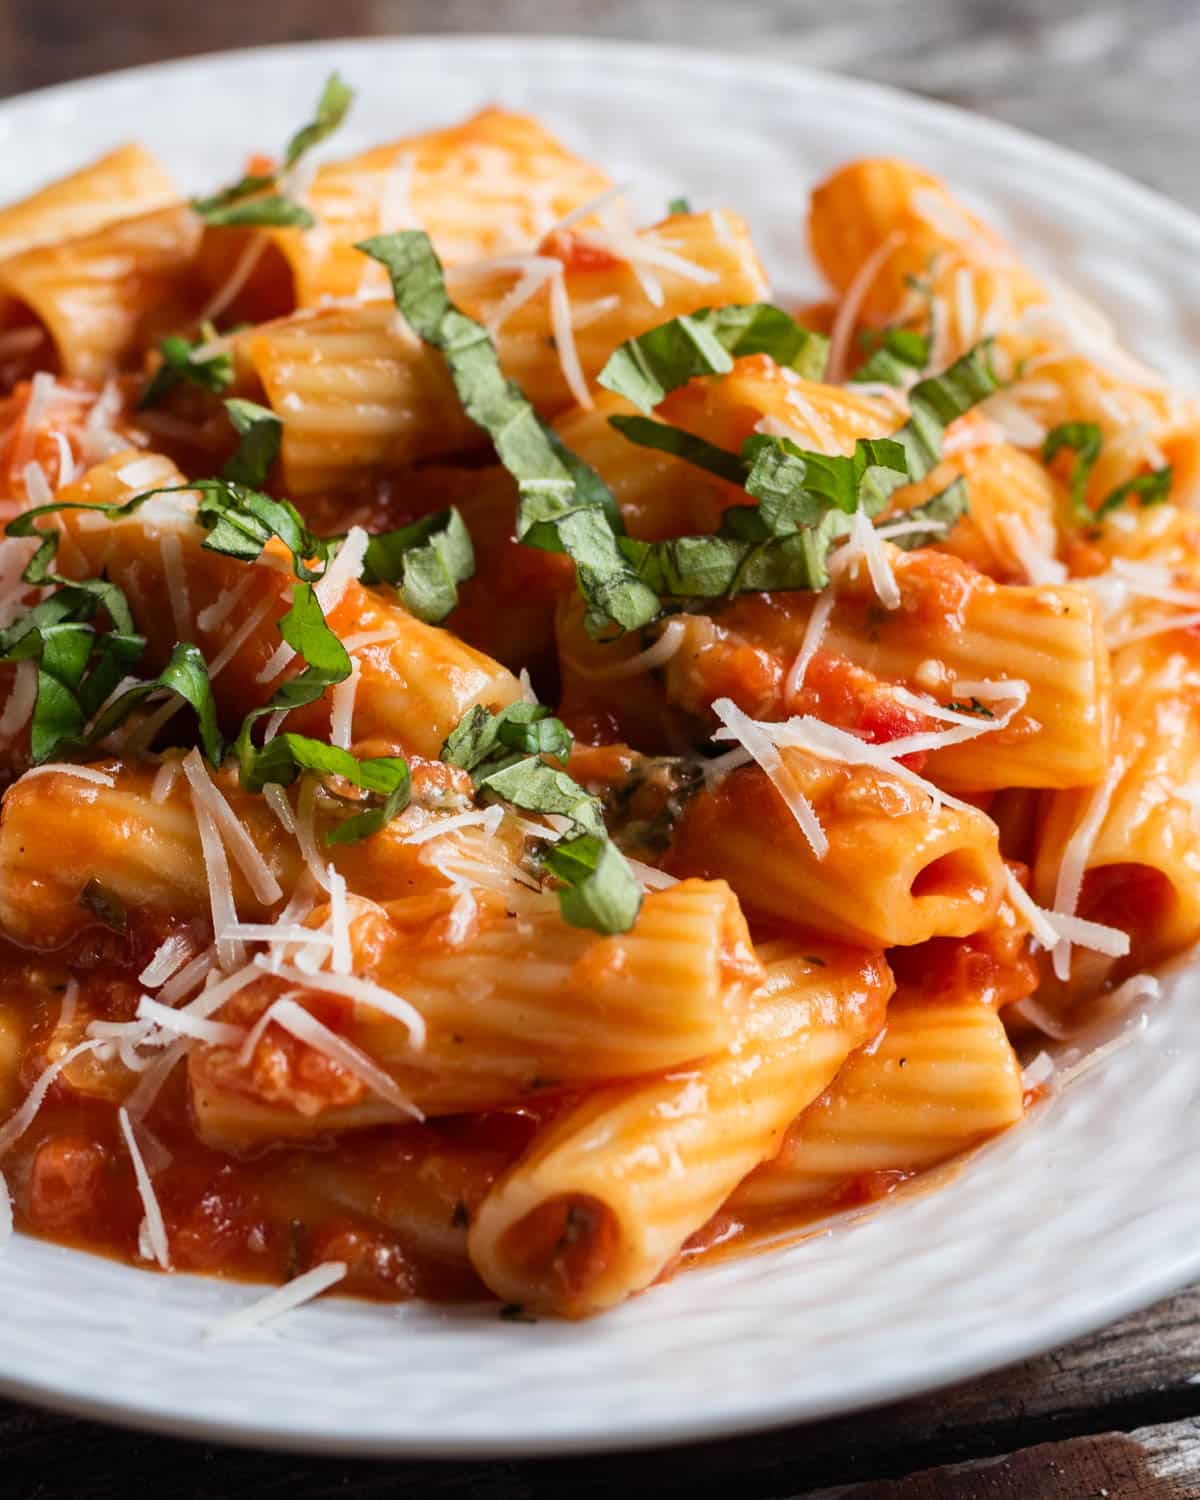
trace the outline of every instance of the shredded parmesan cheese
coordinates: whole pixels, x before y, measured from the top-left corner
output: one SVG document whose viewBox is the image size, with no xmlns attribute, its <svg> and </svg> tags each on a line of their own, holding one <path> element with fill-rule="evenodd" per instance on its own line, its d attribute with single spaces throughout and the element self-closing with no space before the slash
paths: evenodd
<svg viewBox="0 0 1200 1500">
<path fill-rule="evenodd" d="M 245 877 L 256 899 L 269 906 L 282 898 L 283 892 L 275 876 L 224 796 L 213 782 L 198 749 L 193 748 L 183 759 L 182 765 L 192 790 L 193 798 L 203 801 L 220 831 L 225 845 Z"/>
<path fill-rule="evenodd" d="M 901 595 L 889 557 L 887 544 L 882 541 L 865 512 L 860 509 L 855 512 L 848 537 L 831 561 L 830 571 L 839 577 L 856 568 L 860 561 L 865 564 L 874 591 L 881 604 L 889 610 L 898 608 L 901 603 Z"/>
<path fill-rule="evenodd" d="M 572 660 L 572 669 L 581 676 L 591 680 L 615 680 L 635 677 L 657 669 L 666 664 L 682 647 L 687 627 L 683 620 L 675 619 L 667 624 L 654 644 L 630 658 L 612 665 L 597 667 L 587 666 Z"/>
<path fill-rule="evenodd" d="M 724 727 L 714 738 L 735 738 L 766 774 L 787 805 L 817 858 L 822 860 L 828 851 L 828 839 L 810 803 L 795 785 L 770 735 L 770 726 L 763 726 L 748 716 L 729 699 L 723 698 L 715 701 L 711 707 Z"/>
<path fill-rule="evenodd" d="M 330 741 L 334 746 L 348 750 L 353 740 L 352 729 L 354 708 L 360 674 L 359 662 L 353 661 L 349 676 L 334 686 L 331 693 Z"/>
<path fill-rule="evenodd" d="M 840 301 L 831 330 L 826 380 L 835 384 L 845 379 L 852 338 L 862 306 L 876 279 L 893 250 L 904 241 L 900 231 L 892 231 L 861 265 Z"/>
<path fill-rule="evenodd" d="M 171 1267 L 166 1231 L 160 1207 L 142 1154 L 135 1137 L 127 1110 L 122 1106 L 118 1112 L 118 1119 L 133 1165 L 138 1191 L 143 1204 L 148 1243 L 161 1269 L 170 1271 Z"/>
<path fill-rule="evenodd" d="M 801 692 L 809 667 L 819 648 L 836 602 L 835 591 L 827 588 L 818 595 L 806 626 L 800 649 L 789 671 L 785 684 L 785 692 L 788 698 L 793 698 Z"/>
<path fill-rule="evenodd" d="M 11 690 L 0 715 L 0 738 L 10 739 L 16 736 L 30 720 L 38 696 L 38 670 L 36 661 L 27 660 L 16 663 Z"/>
<path fill-rule="evenodd" d="M 349 1267 L 343 1261 L 330 1261 L 322 1263 L 210 1326 L 203 1335 L 206 1341 L 217 1341 L 238 1336 L 272 1321 L 319 1296 L 346 1276 Z"/>
<path fill-rule="evenodd" d="M 164 940 L 138 977 L 139 983 L 149 989 L 156 989 L 173 976 L 187 961 L 191 953 L 191 942 L 186 934 L 174 934 Z"/>
<path fill-rule="evenodd" d="M 1063 849 L 1057 877 L 1054 902 L 1055 913 L 1072 916 L 1076 910 L 1090 853 L 1124 768 L 1123 763 L 1119 757 L 1114 760 L 1102 782 L 1093 791 L 1084 814 Z M 1061 981 L 1070 976 L 1070 939 L 1063 933 L 1063 941 L 1054 946 L 1053 959 L 1054 972 Z M 1128 938 L 1124 951 L 1128 951 Z"/>
<path fill-rule="evenodd" d="M 115 787 L 115 780 L 113 776 L 94 768 L 66 763 L 49 762 L 27 770 L 20 779 L 24 781 L 40 775 L 55 774 L 70 776 L 83 781 L 109 788 Z"/>
<path fill-rule="evenodd" d="M 38 1112 L 50 1087 L 62 1071 L 79 1056 L 96 1051 L 101 1044 L 97 1040 L 88 1039 L 71 1048 L 42 1072 L 17 1110 L 8 1118 L 0 1129 L 0 1158 L 4 1155 L 26 1131 Z"/>
<path fill-rule="evenodd" d="M 282 996 L 273 1002 L 246 1036 L 239 1053 L 239 1062 L 243 1066 L 248 1064 L 268 1026 L 274 1023 L 308 1045 L 346 1068 L 397 1110 L 419 1120 L 424 1118 L 423 1113 L 403 1095 L 389 1075 L 364 1052 L 328 1028 L 296 1001 L 297 990 Z"/>
<path fill-rule="evenodd" d="M 337 995 L 378 1010 L 401 1022 L 409 1031 L 410 1045 L 416 1050 L 424 1046 L 426 1029 L 423 1017 L 409 1002 L 369 980 L 354 976 L 336 975 L 324 972 L 315 977 L 283 964 L 275 972 L 281 977 L 304 988 L 323 993 Z M 261 968 L 265 967 L 262 959 L 256 959 L 255 964 Z"/>
</svg>

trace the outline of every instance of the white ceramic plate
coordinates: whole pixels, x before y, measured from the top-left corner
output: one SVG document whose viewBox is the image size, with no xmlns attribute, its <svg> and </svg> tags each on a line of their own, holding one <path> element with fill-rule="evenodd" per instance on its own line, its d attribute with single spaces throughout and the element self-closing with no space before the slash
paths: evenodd
<svg viewBox="0 0 1200 1500">
<path fill-rule="evenodd" d="M 14 1396 L 170 1431 L 349 1453 L 465 1455 L 557 1452 L 694 1439 L 857 1408 L 976 1374 L 1074 1337 L 1178 1287 L 1200 1271 L 1200 975 L 1183 968 L 1146 1026 L 1026 1124 L 983 1151 L 942 1190 L 891 1204 L 868 1220 L 788 1250 L 689 1275 L 587 1325 L 500 1323 L 493 1308 L 462 1311 L 324 1300 L 247 1342 L 203 1344 L 201 1329 L 259 1291 L 186 1276 L 160 1277 L 21 1238 L 0 1265 L 0 1389 Z M 782 293 L 810 290 L 802 227 L 808 187 L 835 164 L 860 153 L 897 153 L 933 168 L 1063 276 L 1103 302 L 1140 354 L 1186 376 L 1200 337 L 1200 220 L 1109 171 L 998 125 L 873 86 L 765 62 L 591 41 L 434 40 L 362 42 L 246 52 L 130 72 L 32 95 L 0 106 L 0 199 L 7 199 L 127 138 L 143 137 L 196 189 L 231 178 L 250 147 L 274 149 L 306 114 L 327 71 L 336 65 L 361 91 L 340 151 L 453 119 L 490 100 L 534 111 L 628 182 L 648 215 L 678 193 L 747 212 Z"/>
</svg>

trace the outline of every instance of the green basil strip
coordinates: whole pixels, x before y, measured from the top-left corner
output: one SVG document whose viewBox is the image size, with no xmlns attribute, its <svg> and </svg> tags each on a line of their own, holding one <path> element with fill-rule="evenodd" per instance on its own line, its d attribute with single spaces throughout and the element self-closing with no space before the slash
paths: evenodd
<svg viewBox="0 0 1200 1500">
<path fill-rule="evenodd" d="M 348 817 L 323 834 L 326 846 L 356 843 L 381 829 L 407 807 L 411 794 L 411 775 L 406 761 L 399 757 L 357 758 L 347 751 L 304 735 L 281 733 L 255 754 L 250 778 L 244 783 L 250 791 L 260 791 L 266 784 L 290 785 L 302 772 L 310 771 L 339 777 L 383 800 L 380 804 Z"/>
<path fill-rule="evenodd" d="M 667 216 L 688 215 L 692 213 L 690 201 L 687 197 L 679 196 L 669 200 L 667 207 Z"/>
<path fill-rule="evenodd" d="M 1168 465 L 1133 478 L 1114 488 L 1097 507 L 1096 517 L 1104 517 L 1121 506 L 1129 498 L 1136 496 L 1142 508 L 1162 503 L 1168 499 L 1173 479 L 1172 467 Z"/>
<path fill-rule="evenodd" d="M 340 639 L 329 626 L 312 585 L 304 582 L 293 584 L 291 608 L 279 620 L 279 631 L 284 641 L 311 666 L 328 675 L 331 683 L 348 679 L 352 669 L 351 659 Z"/>
<path fill-rule="evenodd" d="M 242 398 L 232 398 L 225 403 L 231 421 L 240 439 L 238 448 L 223 470 L 223 478 L 253 490 L 260 490 L 280 451 L 283 431 L 283 422 L 272 410 Z"/>
<path fill-rule="evenodd" d="M 627 861 L 611 840 L 586 833 L 559 842 L 547 850 L 543 859 L 544 867 L 564 884 L 559 896 L 561 914 L 569 925 L 606 935 L 627 931 L 633 926 L 642 903 L 642 892 Z"/>
<path fill-rule="evenodd" d="M 633 924 L 641 905 L 641 891 L 623 855 L 608 838 L 601 803 L 564 772 L 541 758 L 547 754 L 565 760 L 573 741 L 565 727 L 540 704 L 516 703 L 494 714 L 478 705 L 466 714 L 442 747 L 442 760 L 471 772 L 479 797 L 533 812 L 565 816 L 579 832 L 546 849 L 542 856 L 545 867 L 563 884 L 559 896 L 561 914 L 568 924 L 604 933 L 626 932 Z"/>
<path fill-rule="evenodd" d="M 1061 423 L 1050 430 L 1043 441 L 1040 455 L 1043 462 L 1048 465 L 1063 451 L 1071 451 L 1075 456 L 1071 466 L 1068 482 L 1070 502 L 1073 516 L 1077 522 L 1084 523 L 1094 520 L 1095 516 L 1087 501 L 1087 489 L 1091 474 L 1102 450 L 1102 431 L 1098 424 L 1085 421 Z"/>
<path fill-rule="evenodd" d="M 144 387 L 137 404 L 139 411 L 154 406 L 179 384 L 189 383 L 219 396 L 232 383 L 234 378 L 233 358 L 229 353 L 219 353 L 206 360 L 194 360 L 194 352 L 217 335 L 209 325 L 196 342 L 177 335 L 170 335 L 160 340 L 159 345 L 162 363 Z"/>
<path fill-rule="evenodd" d="M 517 539 L 546 550 L 564 550 L 575 562 L 579 585 L 589 605 L 586 622 L 593 634 L 601 634 L 612 622 L 622 629 L 638 628 L 657 616 L 659 602 L 633 575 L 616 543 L 620 528 L 618 509 L 599 479 L 581 461 L 566 452 L 519 389 L 503 375 L 494 344 L 485 328 L 455 307 L 448 297 L 442 268 L 427 234 L 414 230 L 368 239 L 357 248 L 386 267 L 397 307 L 420 337 L 444 355 L 454 386 L 468 416 L 492 438 L 499 459 L 518 482 Z"/>
<path fill-rule="evenodd" d="M 684 430 L 647 417 L 627 415 L 613 415 L 608 418 L 609 425 L 634 444 L 670 454 L 734 484 L 741 485 L 745 482 L 745 466 L 739 456 Z"/>
<path fill-rule="evenodd" d="M 564 761 L 572 750 L 573 737 L 545 705 L 518 701 L 494 713 L 477 704 L 464 716 L 442 746 L 441 760 L 472 773 L 489 761 L 503 757 L 507 750 L 525 754 L 550 754 Z"/>
<path fill-rule="evenodd" d="M 1087 490 L 1093 469 L 1102 452 L 1103 436 L 1099 424 L 1087 421 L 1073 421 L 1057 425 L 1048 432 L 1042 444 L 1040 457 L 1047 466 L 1063 451 L 1070 451 L 1075 455 L 1068 479 L 1071 515 L 1077 524 L 1086 525 L 1110 514 L 1132 497 L 1137 497 L 1142 507 L 1162 503 L 1169 497 L 1173 476 L 1170 464 L 1134 478 L 1116 487 L 1093 508 L 1088 503 Z"/>
<path fill-rule="evenodd" d="M 276 499 L 232 480 L 199 480 L 189 487 L 201 495 L 195 519 L 208 533 L 202 545 L 207 549 L 250 563 L 255 562 L 273 536 L 281 540 L 291 553 L 295 575 L 307 583 L 319 578 L 330 555 L 330 539 L 320 538 L 310 531 L 300 515 L 288 501 Z M 304 561 L 311 556 L 321 565 L 312 569 Z"/>
<path fill-rule="evenodd" d="M 94 745 L 118 728 L 153 692 L 166 689 L 178 695 L 195 710 L 200 741 L 206 757 L 216 769 L 222 765 L 224 746 L 218 723 L 217 711 L 206 662 L 198 647 L 191 643 L 181 642 L 176 644 L 167 665 L 155 680 L 134 686 L 109 703 L 88 730 L 81 745 Z"/>
<path fill-rule="evenodd" d="M 364 583 L 394 583 L 407 610 L 425 623 L 439 623 L 453 611 L 458 602 L 458 585 L 474 576 L 475 560 L 470 534 L 457 508 L 451 507 L 398 529 L 370 537 L 361 576 Z"/>
<path fill-rule="evenodd" d="M 597 378 L 600 385 L 627 399 L 648 415 L 670 392 L 698 376 L 728 373 L 737 357 L 758 353 L 765 353 L 783 367 L 793 369 L 806 379 L 820 380 L 826 372 L 828 340 L 805 329 L 781 309 L 765 302 L 703 309 L 668 321 L 618 346 Z"/>
<path fill-rule="evenodd" d="M 928 530 L 908 532 L 888 538 L 896 546 L 903 550 L 912 550 L 944 540 L 947 533 L 968 510 L 968 493 L 966 481 L 960 476 L 944 489 L 922 504 L 914 506 L 892 518 L 895 522 L 932 523 Z"/>
<path fill-rule="evenodd" d="M 914 385 L 909 393 L 910 419 L 892 438 L 906 449 L 909 478 L 915 482 L 922 480 L 941 461 L 944 432 L 947 426 L 1000 388 L 1000 382 L 991 366 L 990 355 L 993 340 L 987 339 L 975 345 L 939 375 L 925 378 Z"/>
<path fill-rule="evenodd" d="M 281 172 L 245 176 L 226 189 L 208 198 L 191 200 L 193 210 L 209 225 L 216 226 L 312 228 L 316 222 L 312 214 L 299 203 L 279 191 Z M 354 98 L 353 92 L 335 71 L 327 80 L 318 102 L 314 118 L 291 137 L 285 152 L 284 172 L 292 169 L 310 149 L 325 140 L 343 121 Z"/>
<path fill-rule="evenodd" d="M 893 328 L 885 330 L 866 360 L 850 378 L 850 383 L 868 383 L 901 386 L 909 380 L 913 373 L 924 370 L 929 362 L 930 338 L 913 330 Z"/>
<path fill-rule="evenodd" d="M 289 142 L 285 152 L 284 169 L 288 170 L 294 167 L 308 151 L 320 144 L 339 128 L 344 121 L 355 98 L 353 91 L 335 70 L 327 79 L 317 105 L 314 119 L 295 133 Z"/>
</svg>

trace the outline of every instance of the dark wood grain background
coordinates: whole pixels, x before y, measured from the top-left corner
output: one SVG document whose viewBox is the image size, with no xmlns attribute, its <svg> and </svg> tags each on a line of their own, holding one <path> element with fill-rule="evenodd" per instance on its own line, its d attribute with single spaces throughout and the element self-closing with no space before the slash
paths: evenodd
<svg viewBox="0 0 1200 1500">
<path fill-rule="evenodd" d="M 409 1464 L 294 1458 L 144 1437 L 0 1401 L 0 1498 L 15 1500 L 117 1500 L 146 1494 L 173 1500 L 228 1500 L 244 1496 L 370 1500 L 597 1500 L 654 1495 L 662 1500 L 801 1500 L 1193 1500 L 1200 1495 L 1200 1290 L 1192 1290 L 1062 1351 L 931 1397 L 840 1420 L 735 1441 L 633 1456 L 517 1463 Z M 338 36 L 488 31 L 521 34 L 594 34 L 765 53 L 895 83 L 1006 119 L 1101 159 L 1200 209 L 1200 0 L 673 0 L 277 0 L 271 6 L 228 0 L 0 0 L 0 96 L 124 66 L 231 47 Z"/>
</svg>

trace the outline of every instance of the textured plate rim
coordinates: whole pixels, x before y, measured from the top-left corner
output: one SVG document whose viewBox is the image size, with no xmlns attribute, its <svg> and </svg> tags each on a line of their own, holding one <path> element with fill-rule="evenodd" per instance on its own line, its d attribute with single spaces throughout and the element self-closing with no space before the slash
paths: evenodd
<svg viewBox="0 0 1200 1500">
<path fill-rule="evenodd" d="M 743 1397 L 714 1413 L 671 1419 L 653 1417 L 621 1428 L 501 1438 L 457 1434 L 426 1438 L 352 1435 L 266 1423 L 147 1410 L 118 1397 L 105 1399 L 31 1376 L 0 1372 L 0 1395 L 90 1419 L 172 1437 L 338 1457 L 480 1460 L 630 1451 L 658 1446 L 712 1441 L 865 1410 L 897 1400 L 920 1396 L 1038 1355 L 1094 1331 L 1176 1291 L 1200 1274 L 1200 1243 L 1193 1252 L 1175 1258 L 1109 1292 L 1102 1289 L 1072 1316 L 1002 1333 L 965 1355 L 950 1355 L 901 1374 L 862 1383 L 852 1397 L 787 1395 Z M 1078 185 L 1092 184 L 1111 209 L 1122 200 L 1142 214 L 1145 233 L 1170 231 L 1200 257 L 1200 216 L 1117 170 L 1009 124 L 897 88 L 793 62 L 763 59 L 752 53 L 718 54 L 710 49 L 574 36 L 516 36 L 493 33 L 350 37 L 215 51 L 92 75 L 0 100 L 0 126 L 11 112 L 149 78 L 158 79 L 231 60 L 272 62 L 332 53 L 394 51 L 398 56 L 432 50 L 469 53 L 490 47 L 551 57 L 569 55 L 729 75 L 747 71 L 789 87 L 823 86 L 933 127 L 952 127 L 960 139 L 974 139 L 1026 166 L 1058 168 Z M 1171 967 L 1176 983 L 1200 976 L 1200 958 Z"/>
</svg>

